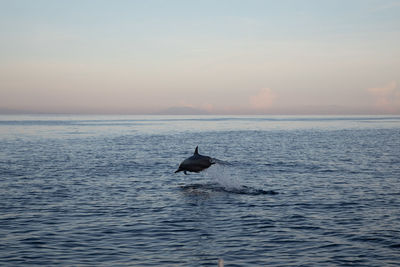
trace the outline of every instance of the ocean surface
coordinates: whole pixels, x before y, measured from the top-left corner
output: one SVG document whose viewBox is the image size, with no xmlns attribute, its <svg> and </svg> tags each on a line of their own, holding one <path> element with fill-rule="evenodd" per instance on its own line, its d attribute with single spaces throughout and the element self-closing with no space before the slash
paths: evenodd
<svg viewBox="0 0 400 267">
<path fill-rule="evenodd" d="M 0 266 L 209 266 L 217 266 L 218 259 L 222 258 L 227 266 L 400 266 L 400 116 L 124 116 L 86 116 L 2 115 L 0 119 Z M 200 153 L 224 161 L 200 173 L 174 173 L 181 161 L 192 155 L 197 144 Z"/>
</svg>

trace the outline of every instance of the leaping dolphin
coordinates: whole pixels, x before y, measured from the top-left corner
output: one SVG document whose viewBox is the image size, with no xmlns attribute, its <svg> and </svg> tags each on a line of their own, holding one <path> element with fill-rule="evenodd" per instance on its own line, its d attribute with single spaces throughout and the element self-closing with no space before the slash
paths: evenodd
<svg viewBox="0 0 400 267">
<path fill-rule="evenodd" d="M 175 171 L 175 173 L 182 171 L 183 171 L 185 175 L 188 172 L 195 172 L 197 173 L 203 170 L 208 168 L 212 165 L 216 163 L 216 161 L 210 157 L 201 155 L 198 152 L 198 145 L 195 150 L 193 155 L 180 163 L 178 170 Z"/>
</svg>

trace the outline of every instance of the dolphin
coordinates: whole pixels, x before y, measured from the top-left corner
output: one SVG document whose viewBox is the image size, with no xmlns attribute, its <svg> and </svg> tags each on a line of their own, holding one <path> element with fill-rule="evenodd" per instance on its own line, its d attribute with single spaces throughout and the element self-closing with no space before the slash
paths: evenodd
<svg viewBox="0 0 400 267">
<path fill-rule="evenodd" d="M 183 161 L 181 163 L 179 166 L 178 170 L 174 172 L 177 173 L 183 171 L 185 175 L 188 172 L 195 172 L 197 173 L 203 170 L 208 168 L 212 165 L 216 163 L 216 161 L 212 158 L 208 156 L 204 156 L 199 154 L 198 151 L 198 145 L 195 149 L 194 154 Z"/>
</svg>

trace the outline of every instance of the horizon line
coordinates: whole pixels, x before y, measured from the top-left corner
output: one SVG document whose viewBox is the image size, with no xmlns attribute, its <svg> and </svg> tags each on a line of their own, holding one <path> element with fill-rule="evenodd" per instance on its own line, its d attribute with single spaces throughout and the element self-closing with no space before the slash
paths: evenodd
<svg viewBox="0 0 400 267">
<path fill-rule="evenodd" d="M 61 116 L 72 116 L 70 115 L 79 116 L 400 116 L 400 114 L 396 113 L 185 113 L 177 114 L 156 113 L 135 113 L 103 112 L 56 112 L 22 112 L 15 111 L 17 112 L 4 113 L 6 112 L 0 112 L 0 116 L 11 116 L 38 115 Z"/>
<path fill-rule="evenodd" d="M 0 115 L 159 115 L 189 115 L 232 116 L 311 116 L 386 116 L 400 116 L 400 110 L 381 110 L 374 108 L 361 107 L 355 108 L 332 105 L 328 106 L 304 106 L 280 108 L 274 108 L 263 110 L 240 108 L 221 109 L 207 110 L 202 108 L 183 106 L 173 106 L 166 108 L 142 110 L 116 109 L 101 110 L 99 109 L 78 109 L 74 110 L 67 108 L 61 109 L 57 111 L 48 109 L 36 109 L 10 108 L 0 107 Z"/>
</svg>

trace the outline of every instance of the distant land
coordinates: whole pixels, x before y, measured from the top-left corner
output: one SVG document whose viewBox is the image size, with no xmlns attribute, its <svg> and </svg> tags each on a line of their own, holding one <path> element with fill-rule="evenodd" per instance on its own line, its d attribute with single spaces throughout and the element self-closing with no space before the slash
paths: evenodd
<svg viewBox="0 0 400 267">
<path fill-rule="evenodd" d="M 33 114 L 42 114 L 42 112 L 36 112 L 29 110 L 22 110 L 14 109 L 0 108 L 0 115 L 16 115 Z"/>
<path fill-rule="evenodd" d="M 211 114 L 207 111 L 202 109 L 190 107 L 174 106 L 176 107 L 172 107 L 155 112 L 156 115 L 209 115 Z"/>
<path fill-rule="evenodd" d="M 181 106 L 175 106 L 155 111 L 147 111 L 129 110 L 117 111 L 109 110 L 105 111 L 101 110 L 81 110 L 67 109 L 54 111 L 45 109 L 37 110 L 0 108 L 0 115 L 26 115 L 33 114 L 44 115 L 48 114 L 61 115 L 139 115 L 322 115 L 320 116 L 327 115 L 400 115 L 400 112 L 387 112 L 371 108 L 352 108 L 334 105 L 322 106 L 317 105 L 313 106 L 309 105 L 310 106 L 304 106 L 281 108 L 276 108 L 265 110 L 243 109 L 225 109 L 210 111 L 200 108 Z"/>
<path fill-rule="evenodd" d="M 92 115 L 100 114 L 98 115 L 106 114 L 125 115 L 123 114 L 130 115 L 213 115 L 205 110 L 197 108 L 176 106 L 174 107 L 170 107 L 165 109 L 161 109 L 158 111 L 151 112 L 125 111 L 121 112 L 117 111 L 114 112 L 110 111 L 100 111 L 96 110 L 90 111 L 82 111 L 69 109 L 67 110 L 60 110 L 56 112 L 49 110 L 48 111 L 44 110 L 28 110 L 16 109 L 0 108 L 0 115 L 14 115 L 37 114 L 94 114 Z"/>
</svg>

